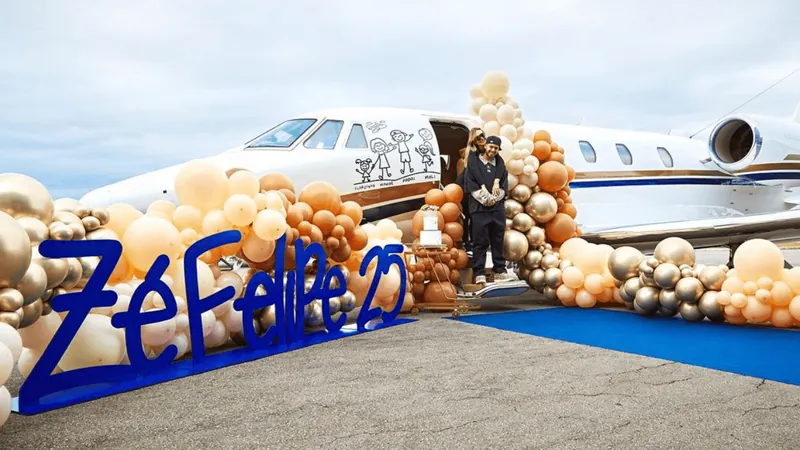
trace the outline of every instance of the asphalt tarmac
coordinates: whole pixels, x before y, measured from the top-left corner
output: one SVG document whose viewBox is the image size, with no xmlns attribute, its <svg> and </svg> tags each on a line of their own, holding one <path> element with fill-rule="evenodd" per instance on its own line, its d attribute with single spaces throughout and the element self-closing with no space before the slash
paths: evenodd
<svg viewBox="0 0 800 450">
<path fill-rule="evenodd" d="M 366 448 L 370 449 L 433 448 L 694 449 L 776 449 L 800 447 L 800 430 L 796 423 L 800 409 L 800 391 L 798 387 L 666 361 L 508 332 L 440 319 L 444 314 L 422 313 L 417 322 L 355 336 L 35 416 L 12 416 L 0 434 L 0 449 L 219 449 Z M 513 299 L 498 299 L 484 302 L 484 311 L 542 307 L 532 294 Z M 723 263 L 728 259 L 725 251 L 705 251 L 698 260 L 703 263 Z M 15 395 L 21 381 L 17 373 L 7 386 Z M 789 261 L 800 265 L 800 251 L 786 251 Z"/>
</svg>

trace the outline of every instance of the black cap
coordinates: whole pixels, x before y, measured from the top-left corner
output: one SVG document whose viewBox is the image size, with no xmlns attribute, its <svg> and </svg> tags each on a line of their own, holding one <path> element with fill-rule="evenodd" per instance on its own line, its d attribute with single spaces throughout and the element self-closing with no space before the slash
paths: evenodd
<svg viewBox="0 0 800 450">
<path fill-rule="evenodd" d="M 501 141 L 500 137 L 496 136 L 489 136 L 486 141 L 486 145 L 493 144 L 498 146 L 499 148 L 501 145 Z"/>
</svg>

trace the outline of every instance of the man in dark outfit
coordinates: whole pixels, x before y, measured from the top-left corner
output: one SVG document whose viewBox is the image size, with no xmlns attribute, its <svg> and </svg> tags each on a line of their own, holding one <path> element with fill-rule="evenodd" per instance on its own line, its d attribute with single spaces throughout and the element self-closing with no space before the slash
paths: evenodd
<svg viewBox="0 0 800 450">
<path fill-rule="evenodd" d="M 506 270 L 506 262 L 503 256 L 503 246 L 505 227 L 504 201 L 508 186 L 508 175 L 502 157 L 498 155 L 501 141 L 498 136 L 490 136 L 487 140 L 483 151 L 479 153 L 476 163 L 467 165 L 465 183 L 467 188 L 466 193 L 469 197 L 469 211 L 471 215 L 471 235 L 473 243 L 472 269 L 476 284 L 486 284 L 485 267 L 487 249 L 491 247 L 493 270 L 495 274 L 495 281 L 507 281 L 511 279 Z"/>
</svg>

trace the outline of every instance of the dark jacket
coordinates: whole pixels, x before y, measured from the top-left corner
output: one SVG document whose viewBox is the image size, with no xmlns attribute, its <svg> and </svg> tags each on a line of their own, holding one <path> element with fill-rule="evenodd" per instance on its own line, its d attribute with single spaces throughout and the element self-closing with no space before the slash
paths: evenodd
<svg viewBox="0 0 800 450">
<path fill-rule="evenodd" d="M 504 202 L 505 198 L 508 194 L 508 176 L 503 159 L 499 154 L 495 156 L 494 165 L 488 164 L 484 164 L 480 159 L 477 153 L 473 152 L 474 156 L 470 155 L 471 160 L 469 160 L 466 170 L 464 195 L 469 198 L 469 211 L 471 215 L 477 212 L 487 212 L 504 209 Z M 483 184 L 490 193 L 496 178 L 500 180 L 500 187 L 505 193 L 504 197 L 494 205 L 490 206 L 484 206 L 472 196 L 473 192 L 480 190 Z"/>
</svg>

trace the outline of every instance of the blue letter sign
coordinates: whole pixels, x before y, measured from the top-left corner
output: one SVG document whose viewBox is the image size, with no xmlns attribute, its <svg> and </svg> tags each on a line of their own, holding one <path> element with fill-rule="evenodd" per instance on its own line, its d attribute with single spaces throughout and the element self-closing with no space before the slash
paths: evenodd
<svg viewBox="0 0 800 450">
<path fill-rule="evenodd" d="M 412 319 L 397 319 L 406 290 L 406 272 L 400 244 L 371 248 L 362 263 L 359 273 L 365 277 L 370 262 L 377 258 L 376 272 L 353 329 L 346 325 L 348 318 L 344 311 L 336 321 L 332 317 L 329 299 L 346 293 L 345 275 L 339 266 L 327 267 L 323 248 L 318 242 L 304 247 L 300 238 L 295 242 L 296 270 L 284 273 L 285 235 L 276 242 L 275 278 L 262 271 L 256 272 L 248 283 L 242 297 L 233 301 L 233 309 L 244 314 L 243 331 L 247 346 L 206 356 L 201 318 L 203 313 L 233 298 L 235 293 L 233 287 L 227 287 L 205 298 L 200 298 L 197 275 L 197 260 L 204 252 L 239 241 L 241 234 L 235 229 L 203 238 L 187 249 L 184 258 L 184 273 L 192 352 L 190 357 L 174 362 L 178 349 L 169 344 L 157 358 L 151 359 L 143 353 L 141 329 L 144 325 L 160 322 L 174 317 L 178 311 L 174 295 L 161 278 L 169 264 L 167 255 L 158 257 L 132 295 L 128 310 L 113 314 L 111 325 L 124 331 L 129 364 L 91 367 L 52 374 L 92 308 L 113 306 L 118 298 L 115 292 L 104 288 L 122 254 L 122 244 L 116 240 L 44 241 L 39 246 L 40 255 L 50 258 L 100 257 L 100 262 L 83 290 L 60 295 L 51 302 L 54 311 L 67 313 L 61 325 L 20 389 L 20 396 L 14 399 L 13 411 L 23 414 L 35 414 L 239 363 L 253 360 L 354 334 L 409 322 Z M 388 313 L 370 306 L 382 275 L 389 273 L 392 265 L 397 265 L 401 275 L 399 299 L 395 308 Z M 316 299 L 321 300 L 324 329 L 310 334 L 305 333 L 304 308 Z M 256 310 L 270 306 L 275 307 L 275 324 L 259 337 L 251 318 Z M 145 296 L 155 291 L 163 298 L 165 307 L 159 310 L 141 311 Z M 317 259 L 318 269 L 310 290 L 305 292 L 305 267 L 313 258 Z M 266 294 L 257 294 L 261 286 Z"/>
</svg>

